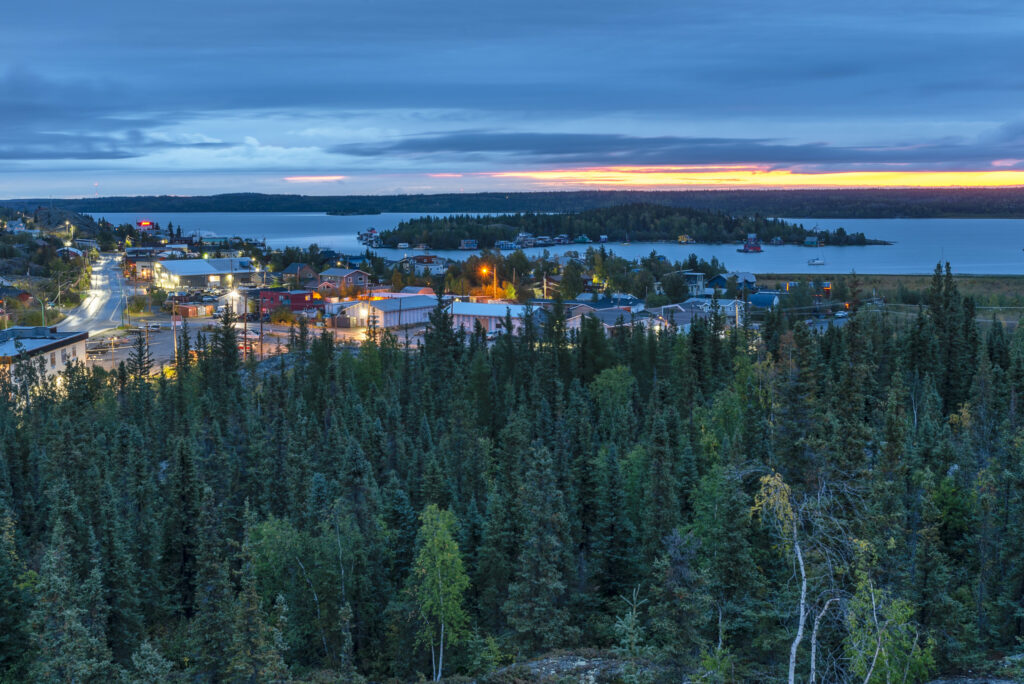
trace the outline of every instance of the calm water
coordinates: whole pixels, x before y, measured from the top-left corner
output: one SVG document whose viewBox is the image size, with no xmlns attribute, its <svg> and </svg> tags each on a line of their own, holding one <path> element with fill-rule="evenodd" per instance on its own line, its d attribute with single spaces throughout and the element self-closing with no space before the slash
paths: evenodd
<svg viewBox="0 0 1024 684">
<path fill-rule="evenodd" d="M 785 219 L 809 227 L 833 229 L 843 227 L 849 232 L 864 232 L 868 237 L 893 241 L 891 246 L 805 248 L 797 246 L 765 247 L 762 254 L 739 254 L 735 245 L 681 245 L 669 243 L 608 244 L 607 249 L 626 258 L 645 256 L 655 251 L 673 260 L 684 259 L 692 252 L 705 259 L 716 257 L 731 270 L 745 270 L 760 273 L 847 273 L 853 270 L 867 274 L 928 274 L 938 262 L 948 260 L 957 274 L 1024 275 L 1024 219 Z M 419 213 L 393 213 L 369 216 L 332 216 L 310 213 L 159 213 L 143 215 L 121 213 L 104 215 L 113 223 L 133 223 L 141 218 L 156 221 L 165 226 L 170 220 L 185 233 L 200 232 L 206 235 L 251 237 L 265 240 L 272 247 L 295 245 L 305 247 L 312 243 L 346 253 L 361 253 L 365 248 L 357 242 L 356 234 L 370 227 L 382 231 L 396 226 L 399 222 L 423 215 Z M 546 248 L 551 254 L 586 250 L 585 246 L 569 245 Z M 395 258 L 411 252 L 383 249 L 377 251 L 384 256 Z M 825 266 L 809 266 L 806 261 L 818 255 L 825 259 Z M 464 258 L 468 253 L 459 251 L 437 251 L 452 258 Z M 540 254 L 544 248 L 525 250 L 528 254 Z"/>
</svg>

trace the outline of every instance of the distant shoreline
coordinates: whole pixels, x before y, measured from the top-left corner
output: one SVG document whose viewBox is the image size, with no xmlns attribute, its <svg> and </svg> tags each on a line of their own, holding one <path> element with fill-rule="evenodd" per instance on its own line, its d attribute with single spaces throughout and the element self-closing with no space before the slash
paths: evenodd
<svg viewBox="0 0 1024 684">
<path fill-rule="evenodd" d="M 370 195 L 320 196 L 247 193 L 220 194 L 207 196 L 120 196 L 92 198 L 21 198 L 0 200 L 0 206 L 27 211 L 50 206 L 86 213 L 178 212 L 185 213 L 220 212 L 311 212 L 338 215 L 364 215 L 420 212 L 433 214 L 547 212 L 570 213 L 635 203 L 644 203 L 728 212 L 735 215 L 796 216 L 811 218 L 1024 218 L 1024 188 L 917 188 L 913 189 L 714 190 L 639 191 L 588 191 L 453 193 L 426 195 Z"/>
</svg>

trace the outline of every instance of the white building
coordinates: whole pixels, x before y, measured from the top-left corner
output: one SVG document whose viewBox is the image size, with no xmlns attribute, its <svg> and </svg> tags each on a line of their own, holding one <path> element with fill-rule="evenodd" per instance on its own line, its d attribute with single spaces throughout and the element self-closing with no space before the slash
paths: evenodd
<svg viewBox="0 0 1024 684">
<path fill-rule="evenodd" d="M 153 278 L 156 286 L 166 290 L 176 290 L 184 288 L 202 289 L 207 288 L 233 287 L 237 285 L 250 283 L 254 269 L 250 259 L 245 257 L 234 259 L 223 258 L 213 259 L 182 259 L 153 262 L 154 271 Z"/>
<path fill-rule="evenodd" d="M 50 377 L 65 369 L 66 364 L 77 361 L 85 362 L 87 332 L 58 332 L 56 327 L 34 326 L 15 326 L 0 332 L 0 373 L 10 373 L 12 366 L 27 361 L 42 362 L 42 368 L 46 377 Z"/>
<path fill-rule="evenodd" d="M 462 327 L 470 334 L 474 331 L 476 322 L 480 322 L 484 330 L 488 332 L 496 331 L 509 332 L 516 334 L 521 330 L 527 307 L 523 305 L 499 303 L 475 303 L 460 301 L 453 301 L 451 309 L 455 329 Z M 513 329 L 509 331 L 504 330 L 505 318 L 510 315 Z M 534 309 L 535 315 L 543 312 L 539 309 Z"/>
<path fill-rule="evenodd" d="M 426 323 L 437 302 L 436 298 L 423 295 L 408 296 L 357 302 L 346 307 L 344 311 L 355 327 L 368 327 L 372 319 L 377 328 L 395 329 L 409 325 Z"/>
</svg>

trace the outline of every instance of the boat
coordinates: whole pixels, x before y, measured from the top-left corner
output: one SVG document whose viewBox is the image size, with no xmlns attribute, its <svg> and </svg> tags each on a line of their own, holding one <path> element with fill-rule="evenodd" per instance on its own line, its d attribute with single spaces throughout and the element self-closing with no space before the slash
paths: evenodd
<svg viewBox="0 0 1024 684">
<path fill-rule="evenodd" d="M 755 233 L 749 233 L 746 240 L 743 244 L 741 248 L 737 249 L 737 253 L 761 253 L 762 249 L 761 244 Z"/>
<path fill-rule="evenodd" d="M 808 260 L 807 264 L 810 266 L 821 266 L 825 265 L 825 261 L 823 257 L 819 256 Z"/>
<path fill-rule="evenodd" d="M 410 246 L 408 242 L 400 242 L 396 245 L 398 249 L 409 249 Z"/>
</svg>

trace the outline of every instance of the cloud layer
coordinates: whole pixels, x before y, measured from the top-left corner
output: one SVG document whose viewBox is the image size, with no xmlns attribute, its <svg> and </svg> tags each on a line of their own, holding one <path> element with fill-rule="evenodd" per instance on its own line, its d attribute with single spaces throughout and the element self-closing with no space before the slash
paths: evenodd
<svg viewBox="0 0 1024 684">
<path fill-rule="evenodd" d="M 555 3 L 532 0 L 342 3 L 319 0 L 230 2 L 189 0 L 163 5 L 113 0 L 100 6 L 65 1 L 17 4 L 5 10 L 5 48 L 0 63 L 0 194 L 87 194 L 101 184 L 103 192 L 183 192 L 194 185 L 212 190 L 287 189 L 287 177 L 332 177 L 323 191 L 336 192 L 340 176 L 352 192 L 392 192 L 399 186 L 452 191 L 472 179 L 486 187 L 530 187 L 522 177 L 487 175 L 505 171 L 620 165 L 750 164 L 813 171 L 1018 169 L 1024 156 L 1024 79 L 1013 66 L 1024 59 L 1024 6 L 1013 2 L 932 0 L 834 2 L 726 0 L 710 4 L 655 0 Z"/>
</svg>

